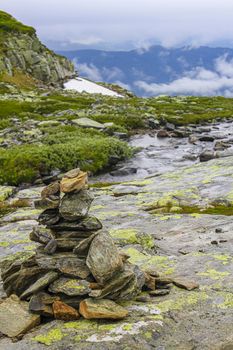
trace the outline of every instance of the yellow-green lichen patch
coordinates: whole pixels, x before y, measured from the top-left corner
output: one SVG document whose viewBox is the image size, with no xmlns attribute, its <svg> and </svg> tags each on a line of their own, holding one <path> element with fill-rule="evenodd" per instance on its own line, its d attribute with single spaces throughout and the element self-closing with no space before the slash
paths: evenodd
<svg viewBox="0 0 233 350">
<path fill-rule="evenodd" d="M 225 271 L 224 272 L 215 270 L 216 269 L 209 269 L 204 272 L 201 272 L 196 275 L 212 278 L 210 279 L 216 280 L 226 277 L 230 275 L 230 273 Z"/>
<path fill-rule="evenodd" d="M 204 292 L 196 291 L 198 292 L 190 292 L 187 294 L 183 294 L 183 298 L 181 295 L 173 299 L 164 301 L 157 304 L 156 307 L 162 312 L 167 312 L 171 310 L 181 310 L 186 306 L 194 305 L 198 303 L 199 302 L 204 301 L 208 299 L 208 295 Z"/>
<path fill-rule="evenodd" d="M 132 264 L 136 264 L 138 265 L 145 270 L 152 267 L 156 267 L 159 270 L 165 270 L 165 271 L 173 267 L 174 263 L 174 261 L 170 260 L 168 257 L 164 256 L 156 255 L 152 256 L 148 254 L 145 254 L 136 249 L 131 247 L 123 250 L 130 256 L 129 260 Z"/>
<path fill-rule="evenodd" d="M 218 304 L 217 305 L 218 308 L 224 309 L 233 308 L 233 294 L 228 292 L 218 292 L 220 293 L 216 293 L 221 297 L 222 297 L 224 301 L 222 303 Z"/>
<path fill-rule="evenodd" d="M 58 328 L 53 328 L 55 329 L 51 329 L 48 333 L 39 335 L 33 338 L 32 339 L 38 342 L 46 345 L 49 346 L 56 342 L 57 342 L 63 339 L 67 334 L 65 334 Z"/>
<path fill-rule="evenodd" d="M 119 242 L 119 243 L 124 244 L 138 244 L 142 245 L 145 249 L 150 249 L 154 247 L 154 240 L 152 236 L 148 234 L 141 233 L 138 231 L 132 228 L 127 228 L 129 229 L 115 229 L 110 231 L 111 236 Z"/>
<path fill-rule="evenodd" d="M 229 255 L 220 254 L 216 254 L 211 256 L 213 257 L 213 258 L 219 261 L 224 265 L 225 265 L 229 264 L 232 260 L 232 257 Z"/>
<path fill-rule="evenodd" d="M 68 322 L 64 324 L 64 328 L 69 329 L 85 330 L 89 330 L 97 328 L 97 323 L 96 321 L 86 320 L 78 320 L 80 321 L 76 321 Z"/>
</svg>

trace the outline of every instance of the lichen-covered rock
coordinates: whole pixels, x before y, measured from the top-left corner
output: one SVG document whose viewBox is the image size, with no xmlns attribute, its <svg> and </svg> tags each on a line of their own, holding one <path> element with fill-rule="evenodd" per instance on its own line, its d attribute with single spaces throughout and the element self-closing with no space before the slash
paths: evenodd
<svg viewBox="0 0 233 350">
<path fill-rule="evenodd" d="M 41 277 L 35 282 L 26 290 L 24 291 L 20 297 L 22 299 L 27 299 L 29 296 L 42 290 L 59 277 L 59 275 L 57 272 L 53 271 L 50 271 Z"/>
<path fill-rule="evenodd" d="M 50 225 L 50 228 L 55 231 L 58 235 L 60 230 L 61 231 L 71 231 L 76 232 L 73 237 L 81 235 L 83 235 L 84 238 L 86 233 L 88 233 L 88 237 L 90 234 L 87 232 L 92 231 L 96 231 L 101 229 L 102 228 L 102 224 L 101 223 L 96 217 L 92 216 L 88 216 L 80 220 L 69 222 L 66 221 L 62 219 L 57 223 L 52 225 Z"/>
<path fill-rule="evenodd" d="M 82 280 L 60 277 L 60 278 L 51 284 L 50 283 L 49 290 L 50 292 L 56 294 L 62 293 L 67 295 L 70 296 L 78 296 L 87 295 L 91 290 L 89 286 L 89 282 Z"/>
<path fill-rule="evenodd" d="M 45 225 L 49 227 L 56 224 L 60 219 L 59 212 L 57 208 L 53 209 L 47 209 L 39 215 L 39 216 L 38 220 L 40 224 Z"/>
<path fill-rule="evenodd" d="M 39 267 L 46 269 L 59 271 L 64 274 L 71 277 L 78 277 L 83 279 L 87 278 L 90 274 L 90 270 L 89 269 L 85 263 L 85 260 L 79 259 L 78 259 L 76 255 L 70 252 L 58 253 L 56 253 L 50 256 L 46 254 L 42 253 L 38 251 L 38 253 L 36 257 L 36 261 Z"/>
<path fill-rule="evenodd" d="M 28 331 L 34 327 L 40 324 L 40 316 L 35 314 L 30 313 L 28 309 L 28 303 L 26 302 L 20 301 L 18 297 L 13 295 L 3 301 L 0 305 L 0 332 L 3 334 L 13 338 L 20 338 Z"/>
<path fill-rule="evenodd" d="M 82 316 L 87 319 L 111 319 L 115 320 L 124 318 L 128 315 L 128 311 L 119 305 L 114 302 L 110 300 L 105 299 L 97 300 L 89 298 L 84 300 L 80 303 L 79 311 Z"/>
<path fill-rule="evenodd" d="M 94 198 L 93 197 L 87 190 L 82 190 L 78 192 L 74 192 L 65 194 L 61 201 L 60 207 L 59 210 L 60 215 L 66 220 L 69 221 L 77 221 L 75 220 L 81 219 L 87 216 L 89 209 Z"/>
<path fill-rule="evenodd" d="M 91 243 L 86 261 L 86 263 L 95 278 L 98 283 L 104 284 L 108 280 L 116 273 L 122 270 L 123 264 L 121 257 L 115 245 L 113 240 L 109 234 L 103 231 L 102 231 L 93 239 Z"/>
<path fill-rule="evenodd" d="M 76 246 L 75 247 L 73 251 L 77 256 L 82 257 L 87 257 L 90 246 L 92 241 L 98 234 L 98 232 L 96 232 L 89 237 L 83 240 Z"/>
</svg>

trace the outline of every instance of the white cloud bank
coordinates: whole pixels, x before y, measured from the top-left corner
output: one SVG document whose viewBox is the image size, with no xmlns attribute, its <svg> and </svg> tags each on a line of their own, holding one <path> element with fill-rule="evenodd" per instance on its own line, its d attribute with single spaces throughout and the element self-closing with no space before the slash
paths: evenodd
<svg viewBox="0 0 233 350">
<path fill-rule="evenodd" d="M 233 59 L 229 60 L 226 55 L 225 55 L 218 58 L 215 62 L 215 70 L 213 71 L 205 69 L 202 67 L 198 67 L 191 71 L 186 73 L 184 76 L 166 84 L 152 83 L 148 83 L 144 81 L 137 81 L 133 84 L 138 88 L 146 95 L 159 95 L 163 94 L 170 95 L 190 95 L 209 96 L 213 96 L 222 95 L 228 97 L 233 97 Z"/>
</svg>

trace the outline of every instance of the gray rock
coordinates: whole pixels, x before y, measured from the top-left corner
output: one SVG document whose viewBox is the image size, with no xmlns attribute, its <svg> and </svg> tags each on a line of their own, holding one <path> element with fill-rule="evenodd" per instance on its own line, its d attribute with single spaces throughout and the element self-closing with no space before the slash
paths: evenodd
<svg viewBox="0 0 233 350">
<path fill-rule="evenodd" d="M 90 246 L 92 241 L 98 234 L 99 233 L 94 233 L 89 237 L 83 240 L 74 248 L 73 252 L 80 257 L 87 257 Z"/>
<path fill-rule="evenodd" d="M 58 273 L 54 271 L 50 271 L 43 276 L 41 277 L 26 290 L 24 291 L 20 297 L 22 299 L 26 299 L 31 295 L 36 293 L 42 290 L 59 277 L 59 275 Z"/>
<path fill-rule="evenodd" d="M 106 128 L 105 127 L 104 125 L 89 118 L 78 118 L 80 119 L 76 119 L 72 120 L 72 123 L 81 127 L 88 128 L 100 129 L 99 130 Z"/>
<path fill-rule="evenodd" d="M 60 207 L 59 210 L 60 215 L 66 220 L 69 221 L 75 221 L 79 219 L 81 219 L 87 216 L 89 209 L 94 198 L 93 197 L 88 191 L 84 189 L 78 192 L 70 193 L 65 194 L 61 201 Z"/>
<path fill-rule="evenodd" d="M 92 216 L 88 216 L 80 220 L 69 222 L 66 221 L 62 219 L 56 224 L 49 226 L 52 230 L 56 231 L 57 235 L 61 231 L 72 231 L 76 232 L 73 237 L 83 234 L 78 231 L 84 232 L 95 231 L 102 229 L 102 225 L 101 223 L 96 217 Z"/>
<path fill-rule="evenodd" d="M 0 332 L 5 335 L 12 338 L 20 338 L 28 331 L 36 326 L 40 324 L 40 316 L 30 313 L 28 306 L 28 302 L 20 301 L 18 297 L 13 295 L 3 301 L 0 305 Z"/>
<path fill-rule="evenodd" d="M 29 310 L 34 313 L 36 313 L 42 316 L 48 317 L 52 317 L 53 315 L 52 305 L 54 301 L 58 300 L 61 298 L 54 296 L 52 296 L 46 293 L 42 292 L 41 292 L 32 296 L 29 303 Z"/>
<path fill-rule="evenodd" d="M 68 252 L 60 253 L 56 253 L 53 255 L 49 256 L 40 252 L 39 251 L 36 257 L 36 260 L 40 268 L 46 268 L 50 270 L 57 270 L 66 275 L 72 277 L 78 277 L 83 279 L 87 278 L 90 274 L 90 270 L 89 269 L 86 265 L 85 260 L 79 259 L 78 260 L 77 255 Z"/>
<path fill-rule="evenodd" d="M 40 224 L 48 226 L 48 227 L 57 223 L 59 223 L 58 222 L 60 218 L 58 209 L 47 209 L 39 215 L 38 221 Z"/>
<path fill-rule="evenodd" d="M 69 278 L 61 277 L 50 285 L 48 290 L 52 293 L 56 294 L 58 293 L 62 293 L 68 296 L 79 296 L 86 295 L 91 292 L 91 290 L 89 286 L 89 282 L 88 282 L 84 280 L 73 279 Z"/>
<path fill-rule="evenodd" d="M 115 245 L 113 240 L 109 234 L 105 232 L 101 231 L 92 241 L 86 261 L 86 263 L 97 282 L 103 284 L 113 276 L 117 272 L 122 270 L 123 266 L 122 260 L 120 255 Z"/>
</svg>

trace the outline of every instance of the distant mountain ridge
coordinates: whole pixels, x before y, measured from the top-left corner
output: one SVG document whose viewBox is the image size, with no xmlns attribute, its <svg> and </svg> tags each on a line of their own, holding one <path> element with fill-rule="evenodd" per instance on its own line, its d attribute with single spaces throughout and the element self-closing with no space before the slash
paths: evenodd
<svg viewBox="0 0 233 350">
<path fill-rule="evenodd" d="M 20 84 L 25 80 L 25 85 L 38 81 L 38 82 L 46 84 L 56 84 L 60 85 L 63 81 L 73 76 L 75 72 L 73 64 L 66 58 L 58 55 L 53 52 L 41 43 L 37 36 L 34 28 L 25 25 L 18 21 L 6 12 L 0 11 L 0 81 L 7 81 Z"/>
<path fill-rule="evenodd" d="M 94 80 L 101 80 L 111 83 L 120 83 L 124 86 L 128 86 L 132 91 L 139 95 L 147 95 L 154 94 L 143 90 L 138 82 L 142 82 L 149 86 L 152 84 L 164 84 L 168 85 L 175 81 L 187 76 L 195 76 L 196 71 L 204 70 L 204 72 L 216 72 L 218 60 L 222 59 L 226 64 L 231 65 L 233 70 L 233 49 L 227 48 L 213 48 L 205 46 L 194 48 L 189 47 L 177 48 L 165 48 L 161 46 L 152 46 L 147 50 L 143 49 L 139 50 L 123 51 L 82 50 L 74 51 L 63 51 L 59 53 L 74 61 L 81 75 Z M 221 75 L 225 72 L 217 72 Z"/>
</svg>

